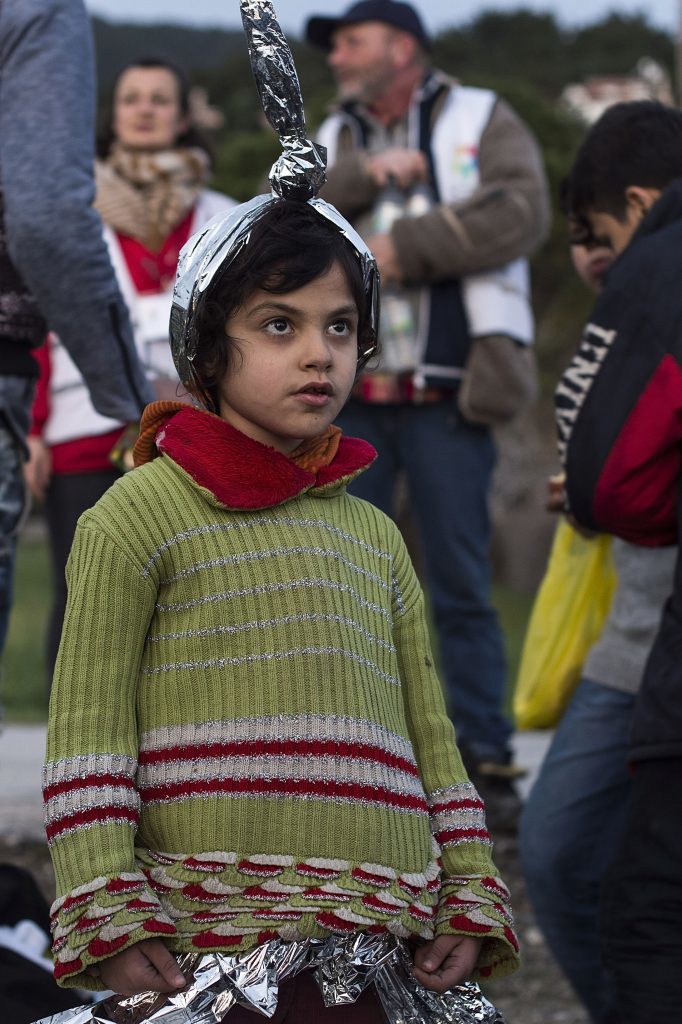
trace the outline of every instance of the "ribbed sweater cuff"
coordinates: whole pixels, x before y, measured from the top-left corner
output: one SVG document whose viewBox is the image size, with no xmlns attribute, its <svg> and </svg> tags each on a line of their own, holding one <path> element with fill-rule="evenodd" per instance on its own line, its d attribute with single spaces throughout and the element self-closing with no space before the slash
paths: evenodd
<svg viewBox="0 0 682 1024">
<path fill-rule="evenodd" d="M 61 987 L 77 987 L 98 991 L 104 989 L 104 984 L 88 969 L 109 957 L 143 940 L 153 938 L 166 938 L 176 934 L 176 927 L 163 910 L 143 875 L 136 871 L 115 876 L 101 877 L 74 890 L 54 903 L 51 912 L 53 937 L 54 975 Z"/>
<path fill-rule="evenodd" d="M 519 944 L 514 931 L 508 890 L 500 878 L 463 876 L 444 878 L 439 899 L 435 930 L 435 934 L 465 935 L 483 939 L 479 960 L 472 976 L 477 980 L 502 976 L 513 972 L 519 965 Z"/>
</svg>

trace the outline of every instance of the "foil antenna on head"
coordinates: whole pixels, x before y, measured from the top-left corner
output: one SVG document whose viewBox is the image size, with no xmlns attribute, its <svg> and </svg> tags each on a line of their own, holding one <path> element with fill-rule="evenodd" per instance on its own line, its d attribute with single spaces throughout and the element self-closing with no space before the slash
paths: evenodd
<svg viewBox="0 0 682 1024">
<path fill-rule="evenodd" d="M 326 179 L 326 150 L 307 138 L 301 92 L 290 49 L 277 21 L 272 3 L 262 0 L 241 0 L 240 6 L 254 75 L 266 117 L 279 136 L 284 151 L 270 172 L 271 194 L 258 196 L 215 218 L 186 243 L 180 254 L 170 319 L 170 341 L 173 359 L 181 381 L 209 410 L 216 407 L 196 366 L 201 338 L 197 323 L 202 309 L 226 270 L 250 243 L 251 229 L 275 205 L 284 201 L 306 202 L 345 237 L 359 261 L 369 313 L 369 329 L 358 354 L 359 368 L 376 352 L 379 314 L 378 272 L 375 260 L 367 246 L 351 225 L 334 207 L 316 196 Z"/>
<path fill-rule="evenodd" d="M 269 178 L 273 194 L 286 199 L 305 201 L 316 196 L 326 179 L 326 149 L 312 142 L 307 136 L 302 96 L 291 50 L 277 20 L 273 5 L 269 0 L 240 0 L 241 16 L 246 35 L 252 69 L 266 118 L 278 135 L 284 151 L 271 169 Z"/>
</svg>

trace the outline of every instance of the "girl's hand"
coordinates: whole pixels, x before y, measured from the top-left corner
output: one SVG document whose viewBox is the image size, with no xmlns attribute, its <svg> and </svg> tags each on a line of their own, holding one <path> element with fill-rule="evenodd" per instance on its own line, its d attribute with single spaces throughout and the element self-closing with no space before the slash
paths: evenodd
<svg viewBox="0 0 682 1024">
<path fill-rule="evenodd" d="M 414 960 L 413 975 L 425 987 L 437 992 L 444 992 L 467 979 L 473 971 L 479 956 L 482 939 L 460 935 L 442 935 L 416 949 Z"/>
<path fill-rule="evenodd" d="M 128 996 L 147 991 L 170 993 L 180 990 L 185 986 L 186 980 L 180 970 L 176 961 L 162 941 L 158 939 L 149 939 L 138 943 L 103 961 L 99 966 L 99 976 L 106 987 L 121 995 Z"/>
</svg>

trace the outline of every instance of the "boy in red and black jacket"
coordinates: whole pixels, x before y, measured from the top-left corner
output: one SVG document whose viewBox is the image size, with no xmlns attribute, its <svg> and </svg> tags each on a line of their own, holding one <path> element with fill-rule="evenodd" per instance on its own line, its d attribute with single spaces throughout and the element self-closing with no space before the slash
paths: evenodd
<svg viewBox="0 0 682 1024">
<path fill-rule="evenodd" d="M 568 179 L 571 216 L 584 226 L 585 239 L 609 244 L 615 256 L 577 352 L 562 377 L 555 396 L 560 449 L 566 472 L 567 509 L 585 528 L 612 533 L 636 544 L 655 546 L 677 543 L 681 511 L 682 413 L 682 112 L 651 101 L 612 106 L 587 134 Z M 682 1001 L 682 877 L 679 866 L 682 843 L 682 596 L 682 567 L 678 558 L 673 594 L 664 608 L 661 626 L 646 668 L 635 714 L 631 751 L 634 776 L 632 804 L 623 843 L 606 883 L 601 916 L 605 953 L 619 998 L 618 1024 L 678 1023 Z"/>
</svg>

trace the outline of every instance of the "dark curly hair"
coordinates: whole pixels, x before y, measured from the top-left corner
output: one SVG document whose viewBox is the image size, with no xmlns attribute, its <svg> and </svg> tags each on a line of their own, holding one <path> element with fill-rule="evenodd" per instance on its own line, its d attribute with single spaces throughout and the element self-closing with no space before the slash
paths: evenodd
<svg viewBox="0 0 682 1024">
<path fill-rule="evenodd" d="M 366 360 L 359 355 L 375 344 L 375 332 L 371 322 L 371 300 L 367 293 L 361 264 L 355 249 L 336 226 L 307 203 L 279 199 L 253 225 L 246 244 L 213 285 L 197 309 L 194 328 L 198 342 L 193 364 L 196 375 L 203 385 L 203 397 L 214 412 L 218 410 L 220 384 L 238 356 L 238 349 L 226 332 L 226 320 L 242 307 L 254 290 L 261 289 L 278 295 L 295 291 L 322 276 L 336 263 L 340 264 L 358 311 L 358 366 L 362 366 Z"/>
</svg>

